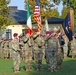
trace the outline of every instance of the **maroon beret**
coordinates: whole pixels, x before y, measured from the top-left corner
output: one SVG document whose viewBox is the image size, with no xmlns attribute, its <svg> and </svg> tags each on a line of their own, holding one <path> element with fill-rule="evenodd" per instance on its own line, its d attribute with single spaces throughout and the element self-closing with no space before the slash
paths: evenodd
<svg viewBox="0 0 76 75">
<path fill-rule="evenodd" d="M 18 36 L 18 33 L 14 33 L 13 35 L 14 37 Z"/>
</svg>

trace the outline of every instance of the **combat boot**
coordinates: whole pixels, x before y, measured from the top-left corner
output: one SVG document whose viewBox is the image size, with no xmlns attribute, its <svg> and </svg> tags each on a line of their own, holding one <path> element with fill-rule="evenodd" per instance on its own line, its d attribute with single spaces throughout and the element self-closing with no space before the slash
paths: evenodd
<svg viewBox="0 0 76 75">
<path fill-rule="evenodd" d="M 29 69 L 27 67 L 26 72 L 29 72 Z"/>
<path fill-rule="evenodd" d="M 32 72 L 32 70 L 33 69 L 29 68 L 29 72 Z"/>
<path fill-rule="evenodd" d="M 19 70 L 15 70 L 14 73 L 19 73 L 20 71 Z"/>
<path fill-rule="evenodd" d="M 58 71 L 54 69 L 52 70 L 50 71 L 52 72 L 56 72 Z"/>
</svg>

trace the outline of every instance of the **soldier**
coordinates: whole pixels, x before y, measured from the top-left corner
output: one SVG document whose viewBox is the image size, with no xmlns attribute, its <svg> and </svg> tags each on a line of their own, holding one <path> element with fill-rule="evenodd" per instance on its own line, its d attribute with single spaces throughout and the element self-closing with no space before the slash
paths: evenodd
<svg viewBox="0 0 76 75">
<path fill-rule="evenodd" d="M 58 38 L 60 45 L 63 55 L 64 57 L 64 47 L 63 49 L 65 42 L 65 41 L 63 37 L 62 36 L 61 32 L 59 30 L 58 34 Z"/>
<path fill-rule="evenodd" d="M 5 43 L 3 38 L 2 37 L 1 48 L 1 58 L 4 59 L 4 43 Z"/>
<path fill-rule="evenodd" d="M 51 70 L 51 72 L 56 72 L 57 70 L 56 71 L 57 61 L 57 57 L 58 45 L 57 40 L 54 36 L 54 35 L 53 31 L 52 33 L 48 32 L 46 32 L 46 37 L 47 35 L 45 42 L 46 40 L 46 53 L 45 51 L 46 57 L 46 61 L 48 68 L 48 70 Z M 50 36 L 50 34 L 51 34 L 51 35 Z"/>
<path fill-rule="evenodd" d="M 76 40 L 73 34 L 72 38 L 73 36 L 73 39 L 71 43 L 71 48 L 72 54 L 72 58 L 75 58 L 76 50 Z"/>
<path fill-rule="evenodd" d="M 9 58 L 12 59 L 13 54 L 12 45 L 12 38 L 10 38 L 9 41 L 9 56 L 10 54 Z"/>
<path fill-rule="evenodd" d="M 30 35 L 27 33 L 25 37 L 23 38 L 25 53 L 24 51 L 25 56 L 24 59 L 26 72 L 31 72 L 32 71 L 31 67 L 32 63 L 32 46 L 31 42 Z"/>
<path fill-rule="evenodd" d="M 21 53 L 21 57 L 24 61 L 25 57 L 25 48 L 24 44 L 23 39 L 25 36 L 20 36 L 19 39 L 22 45 L 20 45 L 21 49 L 22 49 Z"/>
<path fill-rule="evenodd" d="M 61 48 L 58 37 L 59 37 L 58 33 L 56 33 L 55 37 L 57 38 L 58 46 L 57 59 L 57 64 L 58 68 L 62 68 L 63 57 L 64 57 L 63 53 L 61 49 Z"/>
<path fill-rule="evenodd" d="M 34 54 L 34 58 L 36 67 L 36 70 L 41 70 L 42 60 L 43 55 L 42 48 L 43 44 L 42 43 L 43 40 L 41 39 L 40 32 L 37 31 L 36 35 L 33 36 L 34 44 L 33 48 L 34 52 L 33 50 Z"/>
<path fill-rule="evenodd" d="M 7 59 L 8 57 L 9 48 L 8 45 L 8 40 L 5 39 L 4 42 L 5 42 L 4 45 L 4 58 Z"/>
<path fill-rule="evenodd" d="M 2 41 L 0 37 L 0 59 L 1 57 L 1 45 Z"/>
<path fill-rule="evenodd" d="M 19 36 L 19 48 L 21 49 L 20 54 L 21 59 L 22 57 L 22 51 L 24 43 L 23 42 L 23 36 Z"/>
<path fill-rule="evenodd" d="M 69 41 L 66 35 L 64 33 L 63 36 L 65 43 L 63 47 L 64 51 L 64 58 L 67 58 L 68 52 L 68 43 Z"/>
<path fill-rule="evenodd" d="M 12 45 L 13 55 L 13 59 L 14 71 L 16 73 L 20 71 L 19 66 L 20 68 L 20 62 L 21 60 L 20 55 L 20 51 L 21 51 L 19 47 L 19 44 L 18 33 L 15 33 L 13 34 L 14 38 L 12 41 Z"/>
<path fill-rule="evenodd" d="M 56 32 L 57 36 L 56 36 L 58 40 L 58 46 L 57 59 L 57 64 L 58 68 L 62 68 L 62 64 L 64 56 L 64 48 L 63 48 L 65 43 L 64 38 L 62 36 L 61 32 L 59 30 Z"/>
<path fill-rule="evenodd" d="M 2 41 L 0 37 L 0 59 L 1 57 L 1 45 Z"/>
<path fill-rule="evenodd" d="M 41 59 L 45 60 L 45 35 L 40 34 L 41 40 L 42 38 L 41 44 L 42 42 L 42 48 L 43 58 Z"/>
</svg>

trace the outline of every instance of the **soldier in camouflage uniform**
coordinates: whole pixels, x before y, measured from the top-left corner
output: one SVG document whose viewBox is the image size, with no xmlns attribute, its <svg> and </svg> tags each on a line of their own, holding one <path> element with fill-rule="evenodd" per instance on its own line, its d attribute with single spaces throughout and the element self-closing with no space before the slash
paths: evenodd
<svg viewBox="0 0 76 75">
<path fill-rule="evenodd" d="M 69 41 L 66 35 L 64 34 L 63 36 L 65 43 L 63 47 L 64 49 L 64 58 L 67 58 L 68 52 L 68 43 Z"/>
<path fill-rule="evenodd" d="M 9 57 L 11 60 L 13 55 L 12 44 L 12 38 L 10 38 L 9 41 Z"/>
<path fill-rule="evenodd" d="M 61 49 L 61 48 L 58 37 L 59 37 L 58 33 L 56 33 L 55 37 L 57 38 L 58 46 L 57 59 L 57 64 L 58 68 L 62 68 L 63 57 L 64 57 L 63 53 Z"/>
<path fill-rule="evenodd" d="M 24 55 L 25 53 L 24 59 L 26 72 L 31 72 L 32 71 L 31 67 L 32 63 L 32 48 L 31 39 L 28 33 L 27 33 L 25 37 L 23 39 L 25 52 Z"/>
<path fill-rule="evenodd" d="M 12 41 L 12 45 L 13 55 L 13 59 L 14 71 L 15 73 L 19 72 L 19 69 L 21 60 L 20 55 L 20 51 L 21 51 L 19 47 L 19 40 L 18 35 L 19 34 L 15 33 L 13 34 L 14 38 Z"/>
<path fill-rule="evenodd" d="M 72 54 L 72 58 L 75 58 L 76 50 L 76 40 L 73 34 L 72 38 L 73 36 L 73 39 L 71 43 L 71 48 Z"/>
<path fill-rule="evenodd" d="M 4 58 L 7 59 L 8 57 L 9 48 L 8 45 L 8 40 L 5 39 L 4 42 L 5 40 L 4 47 Z"/>
<path fill-rule="evenodd" d="M 22 58 L 24 61 L 25 57 L 25 47 L 23 42 L 22 53 Z M 23 37 L 24 39 L 24 36 Z"/>
<path fill-rule="evenodd" d="M 44 43 L 43 42 L 44 39 L 41 38 L 40 33 L 41 32 L 37 32 L 37 34 L 33 36 L 34 44 L 33 48 L 34 56 L 35 63 L 36 67 L 36 70 L 40 70 L 41 68 L 43 55 L 42 47 Z"/>
<path fill-rule="evenodd" d="M 58 45 L 57 40 L 54 36 L 54 32 L 53 34 L 52 32 L 50 36 L 50 32 L 46 32 L 46 33 L 48 37 L 47 36 L 45 42 L 46 40 L 46 53 L 45 51 L 46 57 L 46 61 L 48 68 L 48 70 L 51 70 L 51 72 L 56 72 L 57 70 L 56 71 L 57 61 L 57 57 Z"/>
<path fill-rule="evenodd" d="M 2 39 L 1 46 L 1 58 L 4 59 L 4 42 L 5 44 L 4 39 Z"/>
<path fill-rule="evenodd" d="M 0 37 L 0 59 L 1 57 L 1 45 L 2 41 Z"/>
<path fill-rule="evenodd" d="M 45 35 L 40 34 L 41 39 L 42 39 L 41 43 L 42 47 L 42 51 L 43 55 L 42 59 L 45 60 Z"/>
</svg>

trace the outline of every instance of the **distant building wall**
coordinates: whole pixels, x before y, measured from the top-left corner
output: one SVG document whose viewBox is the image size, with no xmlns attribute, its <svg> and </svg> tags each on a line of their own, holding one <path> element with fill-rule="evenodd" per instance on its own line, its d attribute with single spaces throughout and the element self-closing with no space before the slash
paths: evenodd
<svg viewBox="0 0 76 75">
<path fill-rule="evenodd" d="M 11 38 L 15 38 L 13 36 L 14 33 L 18 33 L 18 37 L 19 36 L 27 33 L 24 31 L 28 29 L 28 27 L 23 25 L 22 25 L 18 24 L 20 25 L 11 25 L 7 27 L 6 28 L 3 32 L 0 33 L 3 33 L 2 36 L 3 37 L 7 39 Z M 61 32 L 64 33 L 63 28 L 62 30 L 62 25 L 60 24 L 49 24 L 49 31 L 53 30 L 56 31 L 59 29 L 61 29 Z M 40 33 L 45 34 L 46 30 L 46 28 L 44 24 L 42 27 L 42 32 Z M 37 25 L 33 25 L 33 29 L 37 29 L 39 27 Z"/>
</svg>

